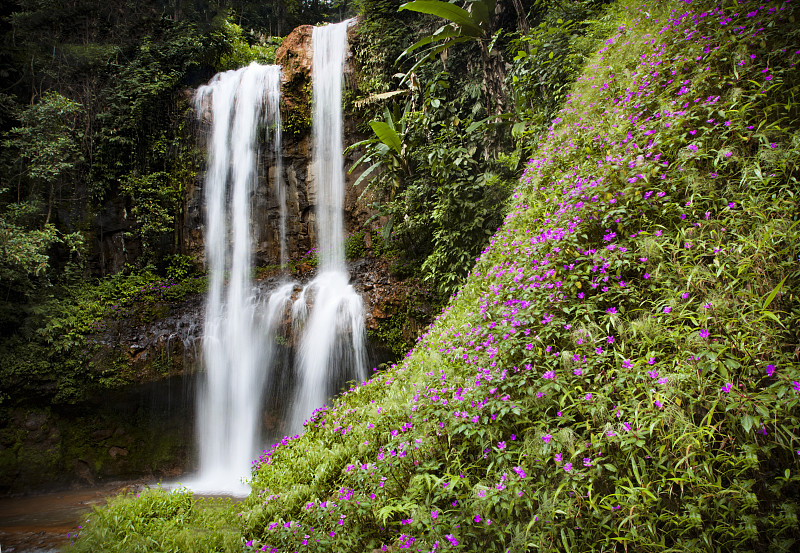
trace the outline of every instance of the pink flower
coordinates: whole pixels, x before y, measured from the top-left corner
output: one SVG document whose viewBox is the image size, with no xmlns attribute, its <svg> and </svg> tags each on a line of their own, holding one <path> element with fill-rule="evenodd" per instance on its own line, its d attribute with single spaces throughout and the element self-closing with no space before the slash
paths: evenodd
<svg viewBox="0 0 800 553">
<path fill-rule="evenodd" d="M 543 436 L 542 435 L 542 439 L 545 443 L 549 443 L 551 440 L 553 435 L 547 434 Z"/>
<path fill-rule="evenodd" d="M 766 370 L 767 376 L 771 376 L 773 375 L 775 371 L 775 367 L 774 364 L 768 364 L 766 368 Z"/>
<path fill-rule="evenodd" d="M 698 333 L 699 337 L 703 338 L 707 338 L 709 335 L 709 331 L 706 329 L 701 329 Z"/>
<path fill-rule="evenodd" d="M 566 472 L 570 472 L 572 468 L 572 464 L 570 463 L 566 463 L 563 468 Z"/>
</svg>

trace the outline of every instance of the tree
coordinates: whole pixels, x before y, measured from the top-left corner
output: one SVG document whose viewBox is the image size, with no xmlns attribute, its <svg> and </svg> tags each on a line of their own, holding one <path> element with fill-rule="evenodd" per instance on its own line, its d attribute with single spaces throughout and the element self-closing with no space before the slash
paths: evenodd
<svg viewBox="0 0 800 553">
<path fill-rule="evenodd" d="M 25 199 L 33 203 L 37 201 L 39 195 L 45 194 L 47 209 L 44 222 L 45 226 L 50 222 L 55 194 L 57 190 L 69 182 L 72 172 L 81 160 L 80 133 L 76 128 L 81 109 L 79 104 L 54 91 L 44 93 L 41 101 L 28 107 L 21 115 L 21 125 L 10 130 L 9 138 L 4 141 L 4 146 L 18 152 L 18 161 L 25 164 L 18 177 L 24 177 L 30 183 L 27 190 L 18 189 L 18 199 Z"/>
</svg>

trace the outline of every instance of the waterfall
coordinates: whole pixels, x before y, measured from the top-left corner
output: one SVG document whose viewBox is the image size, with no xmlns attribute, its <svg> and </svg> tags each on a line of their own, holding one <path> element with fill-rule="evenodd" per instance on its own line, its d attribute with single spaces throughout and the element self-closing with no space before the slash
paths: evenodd
<svg viewBox="0 0 800 553">
<path fill-rule="evenodd" d="M 305 420 L 348 380 L 362 380 L 366 375 L 365 331 L 362 300 L 350 284 L 345 265 L 343 209 L 344 199 L 344 177 L 342 91 L 344 68 L 347 51 L 347 28 L 352 19 L 341 23 L 315 28 L 312 35 L 313 53 L 312 78 L 313 110 L 312 121 L 314 178 L 317 194 L 316 217 L 317 225 L 319 274 L 306 287 L 296 301 L 293 309 L 295 327 L 302 332 L 296 363 L 296 388 L 290 420 L 290 430 L 299 432 Z M 310 310 L 306 303 L 310 297 Z"/>
<path fill-rule="evenodd" d="M 190 486 L 197 491 L 246 493 L 250 490 L 241 480 L 249 476 L 252 459 L 259 445 L 261 406 L 266 373 L 264 367 L 272 353 L 265 337 L 277 323 L 278 313 L 271 298 L 264 310 L 253 287 L 250 203 L 257 176 L 257 131 L 261 125 L 274 126 L 276 136 L 280 132 L 278 103 L 282 73 L 279 66 L 264 66 L 253 63 L 248 67 L 216 75 L 209 84 L 200 88 L 196 96 L 197 113 L 210 120 L 209 159 L 205 182 L 206 220 L 206 259 L 209 277 L 203 344 L 205 379 L 198 395 L 197 426 L 199 449 L 199 476 Z"/>
<path fill-rule="evenodd" d="M 281 228 L 279 232 L 281 265 L 286 266 L 287 257 L 285 188 L 281 179 L 280 67 L 254 64 L 242 69 L 219 74 L 196 93 L 197 112 L 211 121 L 208 168 L 206 175 L 206 252 L 209 276 L 203 351 L 206 378 L 198 399 L 199 476 L 185 485 L 196 491 L 247 494 L 250 488 L 244 483 L 257 452 L 263 405 L 282 412 L 283 430 L 299 433 L 305 420 L 339 390 L 346 381 L 366 378 L 365 330 L 362 300 L 349 283 L 344 250 L 344 180 L 342 90 L 349 21 L 317 28 L 313 32 L 313 142 L 312 183 L 316 188 L 316 212 L 319 272 L 305 287 L 288 281 L 262 299 L 251 281 L 252 257 L 250 202 L 257 178 L 258 153 L 257 128 L 275 128 L 271 138 L 275 161 L 273 192 L 280 207 Z"/>
</svg>

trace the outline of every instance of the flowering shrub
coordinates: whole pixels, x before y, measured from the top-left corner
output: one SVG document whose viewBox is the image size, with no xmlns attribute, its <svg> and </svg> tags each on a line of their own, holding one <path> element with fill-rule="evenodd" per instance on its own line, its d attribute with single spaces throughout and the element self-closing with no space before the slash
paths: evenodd
<svg viewBox="0 0 800 553">
<path fill-rule="evenodd" d="M 332 406 L 315 412 L 303 435 L 277 446 L 259 460 L 243 521 L 253 548 L 264 551 L 613 550 L 790 550 L 797 539 L 799 365 L 795 351 L 799 310 L 793 300 L 800 278 L 796 199 L 800 112 L 792 87 L 798 81 L 799 35 L 790 21 L 796 11 L 791 2 L 720 7 L 710 3 L 667 2 L 638 9 L 615 8 L 619 26 L 590 60 L 522 178 L 506 221 L 479 259 L 464 288 L 402 364 L 354 387 Z"/>
</svg>

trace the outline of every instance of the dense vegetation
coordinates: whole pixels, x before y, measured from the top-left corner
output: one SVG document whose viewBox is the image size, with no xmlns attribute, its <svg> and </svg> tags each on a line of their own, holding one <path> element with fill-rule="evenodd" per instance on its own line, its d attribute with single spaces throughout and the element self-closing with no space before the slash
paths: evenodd
<svg viewBox="0 0 800 553">
<path fill-rule="evenodd" d="M 131 381 L 124 364 L 97 354 L 89 336 L 111 307 L 139 310 L 138 320 L 157 301 L 174 302 L 203 287 L 193 273 L 196 263 L 187 253 L 183 234 L 186 199 L 201 166 L 191 114 L 191 88 L 202 84 L 218 71 L 241 67 L 253 61 L 273 62 L 280 36 L 297 24 L 322 22 L 353 10 L 347 2 L 332 4 L 315 1 L 263 2 L 145 2 L 84 0 L 68 3 L 39 0 L 3 3 L 0 69 L 4 85 L 0 95 L 0 278 L 0 405 L 75 403 L 97 391 Z M 171 293 L 154 299 L 151 287 L 166 283 Z M 127 312 L 123 309 L 110 314 L 118 319 Z"/>
<path fill-rule="evenodd" d="M 420 65 L 408 102 L 378 118 L 368 156 L 384 170 L 376 183 L 399 236 L 429 236 L 421 270 L 437 267 L 436 256 L 449 255 L 446 240 L 435 233 L 457 232 L 457 225 L 435 226 L 447 209 L 446 197 L 472 185 L 467 179 L 520 156 L 528 162 L 506 205 L 505 218 L 454 297 L 403 363 L 374 375 L 313 415 L 303 435 L 287 437 L 264 452 L 253 469 L 253 492 L 237 515 L 211 525 L 240 538 L 212 544 L 218 551 L 440 551 L 794 551 L 800 536 L 797 510 L 800 503 L 800 362 L 798 358 L 800 237 L 798 202 L 800 39 L 794 2 L 619 1 L 602 8 L 576 2 L 584 23 L 545 10 L 544 22 L 505 44 L 512 63 L 506 82 L 516 107 L 511 143 L 492 109 L 481 108 L 469 119 L 443 90 L 471 94 L 460 73 L 443 75 L 433 63 Z M 159 525 L 138 524 L 146 505 L 134 498 L 122 499 L 107 512 L 95 514 L 76 545 L 77 550 L 98 551 L 103 536 L 118 534 L 108 550 L 182 551 L 168 522 L 188 511 L 174 509 L 184 496 L 157 491 L 150 500 L 170 504 L 147 515 Z M 497 201 L 484 190 L 475 210 L 497 209 Z M 454 143 L 476 148 L 467 162 Z M 447 57 L 450 64 L 459 48 L 482 47 L 463 40 Z M 122 539 L 150 544 L 125 549 Z M 470 133 L 483 125 L 485 142 Z M 424 174 L 439 179 L 428 190 Z M 397 149 L 388 126 L 403 142 Z M 484 78 L 476 68 L 471 84 Z M 469 270 L 462 260 L 449 266 Z"/>
</svg>

